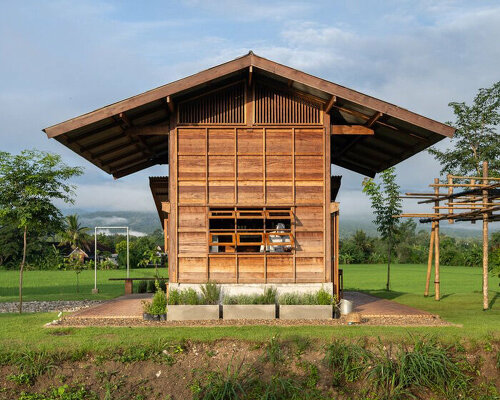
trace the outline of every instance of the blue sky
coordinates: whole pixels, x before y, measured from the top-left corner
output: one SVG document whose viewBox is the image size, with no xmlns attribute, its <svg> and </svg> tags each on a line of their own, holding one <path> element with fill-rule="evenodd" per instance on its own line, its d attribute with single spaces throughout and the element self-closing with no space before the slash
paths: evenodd
<svg viewBox="0 0 500 400">
<path fill-rule="evenodd" d="M 260 55 L 393 103 L 443 122 L 453 118 L 447 103 L 451 101 L 471 101 L 478 88 L 489 86 L 500 79 L 500 3 L 496 1 L 404 1 L 245 1 L 211 0 L 159 1 L 44 1 L 32 0 L 14 1 L 0 0 L 0 144 L 2 151 L 17 152 L 28 147 L 61 153 L 67 163 L 85 166 L 85 175 L 77 180 L 78 192 L 77 207 L 81 209 L 116 210 L 155 210 L 147 183 L 147 176 L 165 174 L 167 168 L 159 166 L 116 181 L 55 141 L 47 139 L 40 129 L 239 56 L 251 50 Z M 404 190 L 423 190 L 440 168 L 428 154 L 420 154 L 398 166 L 399 182 Z M 338 168 L 334 172 L 344 174 L 341 198 L 344 215 L 357 212 L 368 204 L 360 189 L 361 176 Z"/>
</svg>

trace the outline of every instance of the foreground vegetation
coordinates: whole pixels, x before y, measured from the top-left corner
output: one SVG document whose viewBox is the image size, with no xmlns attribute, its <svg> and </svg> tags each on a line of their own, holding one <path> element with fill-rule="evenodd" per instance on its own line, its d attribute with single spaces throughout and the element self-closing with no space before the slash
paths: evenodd
<svg viewBox="0 0 500 400">
<path fill-rule="evenodd" d="M 406 344 L 382 341 L 313 340 L 299 336 L 292 336 L 286 339 L 274 336 L 262 341 L 240 342 L 225 340 L 209 343 L 159 339 L 155 342 L 117 350 L 77 350 L 0 352 L 0 371 L 6 378 L 0 385 L 0 398 L 25 400 L 130 399 L 311 399 L 424 399 L 498 399 L 500 360 L 498 342 L 484 347 L 465 347 L 459 344 L 445 345 L 434 339 L 407 336 Z M 54 337 L 71 335 L 71 329 L 51 331 Z"/>
</svg>

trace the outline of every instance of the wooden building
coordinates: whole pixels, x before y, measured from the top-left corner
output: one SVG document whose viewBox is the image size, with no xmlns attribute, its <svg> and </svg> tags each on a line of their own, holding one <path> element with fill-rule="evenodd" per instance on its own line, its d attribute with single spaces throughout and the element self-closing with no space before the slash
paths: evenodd
<svg viewBox="0 0 500 400">
<path fill-rule="evenodd" d="M 371 176 L 421 151 L 453 133 L 453 128 L 388 103 L 260 57 L 251 52 L 245 56 L 45 129 L 46 133 L 117 179 L 157 164 L 169 164 L 168 177 L 150 177 L 151 190 L 165 233 L 165 244 L 169 257 L 170 282 L 198 283 L 210 280 L 222 283 L 331 283 L 338 294 L 338 227 L 339 205 L 335 200 L 340 184 L 340 177 L 332 176 L 332 164 Z"/>
</svg>

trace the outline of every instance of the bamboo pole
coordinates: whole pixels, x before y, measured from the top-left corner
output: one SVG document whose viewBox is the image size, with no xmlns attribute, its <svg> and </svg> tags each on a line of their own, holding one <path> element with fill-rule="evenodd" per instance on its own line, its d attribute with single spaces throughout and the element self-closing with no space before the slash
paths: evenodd
<svg viewBox="0 0 500 400">
<path fill-rule="evenodd" d="M 448 185 L 450 185 L 448 188 L 448 195 L 452 195 L 453 193 L 453 188 L 451 185 L 453 184 L 453 180 L 450 174 L 448 174 L 447 179 Z M 448 212 L 449 214 L 453 212 L 454 209 L 453 204 L 453 200 L 449 199 L 448 204 L 450 207 L 448 208 Z M 454 222 L 454 220 L 452 219 L 448 219 L 448 223 L 451 224 L 455 223 Z"/>
<path fill-rule="evenodd" d="M 435 222 L 432 222 L 429 251 L 428 262 L 427 273 L 426 278 L 426 282 L 424 296 L 427 297 L 429 293 L 430 280 L 432 268 L 433 248 L 434 244 L 435 230 Z"/>
<path fill-rule="evenodd" d="M 489 306 L 488 291 L 488 227 L 488 214 L 486 211 L 483 215 L 483 310 L 488 310 Z M 482 170 L 483 174 L 483 178 L 488 178 L 488 163 L 484 160 Z M 483 189 L 483 202 L 487 203 L 488 199 L 488 191 Z"/>
<path fill-rule="evenodd" d="M 434 238 L 435 246 L 435 281 L 434 279 L 435 287 L 435 300 L 438 301 L 440 300 L 440 286 L 439 255 L 439 220 L 437 220 L 435 224 L 435 240 Z M 439 187 L 440 186 L 435 186 L 435 195 L 439 198 Z M 439 184 L 439 179 L 435 177 L 434 181 L 435 185 Z M 435 206 L 439 206 L 439 200 L 435 202 Z"/>
</svg>

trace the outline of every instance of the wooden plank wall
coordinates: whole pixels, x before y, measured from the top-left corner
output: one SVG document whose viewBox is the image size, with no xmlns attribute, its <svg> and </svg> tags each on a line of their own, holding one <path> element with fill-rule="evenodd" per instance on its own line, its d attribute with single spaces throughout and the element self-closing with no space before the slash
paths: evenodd
<svg viewBox="0 0 500 400">
<path fill-rule="evenodd" d="M 233 127 L 177 127 L 176 132 L 177 164 L 176 179 L 178 183 L 177 202 L 177 279 L 181 282 L 201 282 L 209 279 L 220 282 L 323 282 L 327 279 L 325 260 L 325 134 L 323 127 Z M 281 206 L 291 207 L 294 213 L 293 233 L 296 243 L 294 252 L 285 254 L 209 254 L 207 237 L 208 227 L 208 209 L 215 206 L 233 207 L 238 206 Z"/>
<path fill-rule="evenodd" d="M 172 282 L 201 283 L 209 279 L 222 283 L 228 282 L 253 283 L 332 282 L 335 278 L 331 236 L 336 234 L 330 215 L 330 121 L 320 102 L 306 96 L 295 96 L 290 89 L 265 89 L 244 83 L 244 122 L 240 123 L 242 117 L 241 84 L 227 86 L 238 95 L 237 101 L 232 101 L 228 93 L 217 90 L 182 104 L 176 114 L 179 124 L 172 118 L 170 134 L 170 192 L 171 212 L 169 218 L 169 269 Z M 295 241 L 294 250 L 290 253 L 209 253 L 208 238 L 209 226 L 208 215 L 209 207 L 290 207 L 293 213 L 292 235 Z M 212 115 L 214 111 L 223 113 L 224 119 Z M 198 103 L 203 104 L 200 111 L 196 109 Z M 228 104 L 232 110 L 226 110 Z"/>
</svg>

